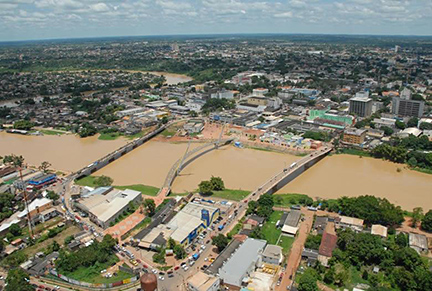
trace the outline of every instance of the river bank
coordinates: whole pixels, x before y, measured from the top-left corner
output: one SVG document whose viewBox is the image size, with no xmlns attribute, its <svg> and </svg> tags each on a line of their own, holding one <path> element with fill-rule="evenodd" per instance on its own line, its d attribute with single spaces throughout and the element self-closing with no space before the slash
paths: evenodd
<svg viewBox="0 0 432 291">
<path fill-rule="evenodd" d="M 372 158 L 341 154 L 326 157 L 282 189 L 277 193 L 302 193 L 314 198 L 333 199 L 343 196 L 373 195 L 385 198 L 407 210 L 421 205 L 425 209 L 432 208 L 431 192 L 432 176 L 408 169 L 402 165 Z M 207 180 L 212 176 L 221 176 L 227 189 L 252 191 L 284 167 L 299 159 L 299 156 L 250 148 L 238 148 L 230 145 L 208 153 L 195 160 L 184 168 L 179 177 L 175 180 L 172 188 L 174 193 L 183 193 L 197 189 L 199 183 L 203 180 Z M 27 163 L 38 166 L 42 161 L 49 161 L 54 169 L 69 172 L 85 166 L 127 143 L 127 139 L 121 138 L 114 140 L 98 140 L 97 136 L 82 138 L 72 135 L 22 136 L 0 132 L 0 155 L 16 154 L 24 156 Z M 163 183 L 169 170 L 175 162 L 183 156 L 187 147 L 187 143 L 172 143 L 167 139 L 159 139 L 148 142 L 102 169 L 93 174 L 111 176 L 114 180 L 114 185 L 124 186 L 137 185 L 147 185 L 158 189 Z M 190 150 L 201 144 L 191 143 Z"/>
</svg>

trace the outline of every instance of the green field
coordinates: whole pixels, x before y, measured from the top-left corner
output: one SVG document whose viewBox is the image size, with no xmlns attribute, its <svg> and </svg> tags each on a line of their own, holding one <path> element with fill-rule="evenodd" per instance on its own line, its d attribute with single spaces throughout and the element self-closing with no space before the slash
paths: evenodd
<svg viewBox="0 0 432 291">
<path fill-rule="evenodd" d="M 80 179 L 75 180 L 75 184 L 76 184 L 80 186 L 97 187 L 97 185 L 95 183 L 96 176 L 87 176 Z"/>
<path fill-rule="evenodd" d="M 112 132 L 114 133 L 101 133 L 98 138 L 100 140 L 114 140 L 121 136 L 121 134 L 117 132 Z"/>
<path fill-rule="evenodd" d="M 282 247 L 283 249 L 283 253 L 284 255 L 288 254 L 290 250 L 295 239 L 296 238 L 282 235 L 279 240 L 278 245 Z"/>
<path fill-rule="evenodd" d="M 264 224 L 262 227 L 262 233 L 265 240 L 270 244 L 276 244 L 277 241 L 281 233 L 281 229 L 277 228 L 276 227 L 276 223 L 281 217 L 283 213 L 282 211 L 274 211 L 269 218 Z"/>
<path fill-rule="evenodd" d="M 161 132 L 161 135 L 165 137 L 174 136 L 176 133 L 176 131 L 173 131 L 166 129 L 165 130 Z"/>
<path fill-rule="evenodd" d="M 337 154 L 345 154 L 354 155 L 362 157 L 369 157 L 371 156 L 369 152 L 356 149 L 353 149 L 348 148 L 344 149 L 339 149 L 337 152 Z"/>
<path fill-rule="evenodd" d="M 40 129 L 42 130 L 38 130 L 45 135 L 62 135 L 66 133 L 62 131 L 51 130 L 45 129 L 44 129 Z"/>
<path fill-rule="evenodd" d="M 250 191 L 238 190 L 226 189 L 222 191 L 214 191 L 212 195 L 208 196 L 211 197 L 216 197 L 229 200 L 239 201 L 241 200 L 250 194 Z"/>
<path fill-rule="evenodd" d="M 102 276 L 100 272 L 105 269 L 107 269 L 114 263 L 118 262 L 118 259 L 114 254 L 107 263 L 101 264 L 97 263 L 90 267 L 81 267 L 73 272 L 60 272 L 64 275 L 73 279 L 80 281 L 91 283 L 112 283 L 124 280 L 134 276 L 132 274 L 121 271 L 117 271 L 117 276 L 113 276 L 110 278 L 106 278 Z"/>
<path fill-rule="evenodd" d="M 273 196 L 273 200 L 275 204 L 275 206 L 288 207 L 292 206 L 293 205 L 302 204 L 301 201 L 306 198 L 310 199 L 308 198 L 310 197 L 304 194 L 291 193 L 289 194 L 274 194 Z"/>
<path fill-rule="evenodd" d="M 114 186 L 114 188 L 122 190 L 129 189 L 141 192 L 142 194 L 150 196 L 156 196 L 159 190 L 159 188 L 151 186 L 149 186 L 141 184 L 137 184 L 135 185 L 118 186 Z"/>
</svg>

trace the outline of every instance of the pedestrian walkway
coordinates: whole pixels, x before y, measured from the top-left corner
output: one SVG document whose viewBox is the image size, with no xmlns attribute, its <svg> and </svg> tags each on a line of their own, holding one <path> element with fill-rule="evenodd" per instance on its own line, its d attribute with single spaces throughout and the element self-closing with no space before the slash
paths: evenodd
<svg viewBox="0 0 432 291">
<path fill-rule="evenodd" d="M 121 236 L 125 234 L 130 230 L 132 229 L 143 220 L 144 220 L 145 216 L 143 213 L 140 213 L 141 210 L 138 208 L 134 213 L 130 215 L 126 218 L 112 227 L 109 228 L 104 231 L 104 234 L 109 234 L 115 238 L 117 238 L 121 243 Z"/>
</svg>

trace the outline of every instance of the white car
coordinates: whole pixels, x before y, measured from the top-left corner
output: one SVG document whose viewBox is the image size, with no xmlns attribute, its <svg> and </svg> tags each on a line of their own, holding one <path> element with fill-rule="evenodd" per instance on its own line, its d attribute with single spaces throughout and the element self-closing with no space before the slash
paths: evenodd
<svg viewBox="0 0 432 291">
<path fill-rule="evenodd" d="M 195 261 L 191 261 L 189 265 L 192 266 L 194 265 Z"/>
<path fill-rule="evenodd" d="M 154 269 L 151 271 L 155 274 L 157 274 L 159 272 L 155 269 Z"/>
<path fill-rule="evenodd" d="M 186 271 L 190 268 L 187 266 L 186 266 L 184 267 L 184 271 Z"/>
</svg>

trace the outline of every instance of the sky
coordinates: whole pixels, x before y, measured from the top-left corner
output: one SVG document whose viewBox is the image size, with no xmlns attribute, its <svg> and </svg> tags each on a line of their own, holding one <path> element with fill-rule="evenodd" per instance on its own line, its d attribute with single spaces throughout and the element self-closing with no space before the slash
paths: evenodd
<svg viewBox="0 0 432 291">
<path fill-rule="evenodd" d="M 432 35 L 432 0 L 266 0 L 105 0 L 0 0 L 0 41 L 43 39 L 114 36 L 202 34 L 272 33 L 355 34 L 410 35 Z"/>
</svg>

